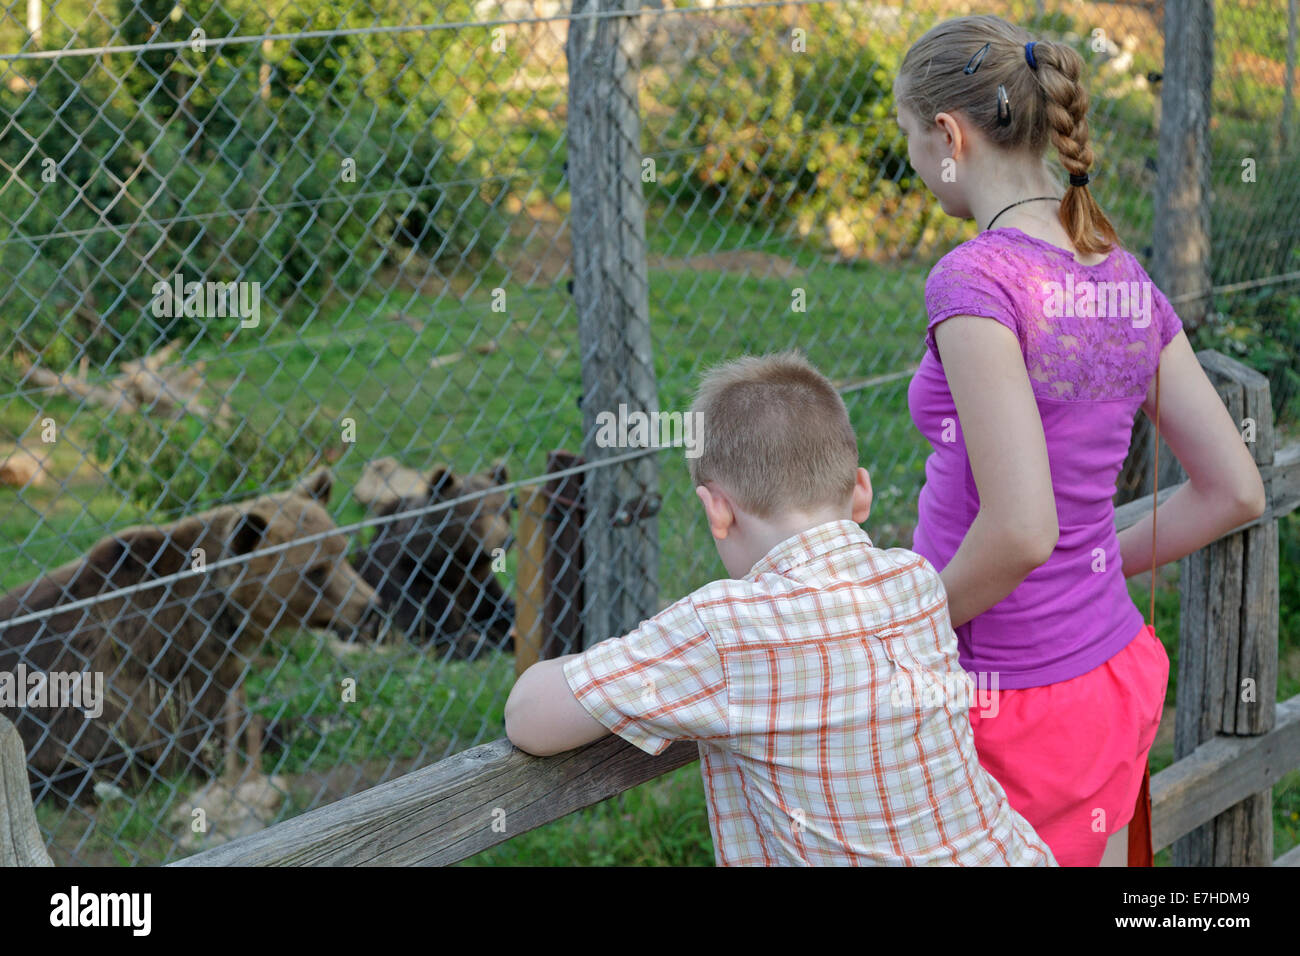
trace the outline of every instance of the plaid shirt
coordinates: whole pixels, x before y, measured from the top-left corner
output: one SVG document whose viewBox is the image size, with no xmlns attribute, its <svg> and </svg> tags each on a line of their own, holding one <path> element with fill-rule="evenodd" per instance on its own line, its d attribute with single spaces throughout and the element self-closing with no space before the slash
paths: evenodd
<svg viewBox="0 0 1300 956">
<path fill-rule="evenodd" d="M 966 702 L 936 692 L 962 678 L 942 580 L 925 558 L 905 549 L 876 549 L 859 525 L 846 519 L 821 525 L 778 544 L 742 579 L 715 581 L 667 608 L 626 636 L 602 642 L 564 663 L 564 676 L 579 702 L 607 728 L 652 755 L 678 739 L 697 740 L 718 865 L 1056 865 L 1050 851 L 1023 817 L 1010 807 L 1002 787 L 979 765 Z"/>
</svg>

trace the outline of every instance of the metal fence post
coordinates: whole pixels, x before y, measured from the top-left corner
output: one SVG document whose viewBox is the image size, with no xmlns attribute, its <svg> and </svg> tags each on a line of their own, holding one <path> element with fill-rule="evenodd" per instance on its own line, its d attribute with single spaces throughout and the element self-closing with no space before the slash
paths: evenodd
<svg viewBox="0 0 1300 956">
<path fill-rule="evenodd" d="M 568 35 L 568 176 L 572 195 L 571 218 L 575 305 L 578 314 L 583 388 L 584 459 L 591 464 L 627 452 L 627 447 L 600 447 L 598 425 L 600 414 L 657 413 L 657 385 L 652 354 L 645 241 L 645 205 L 640 177 L 641 151 L 637 64 L 642 37 L 635 15 L 640 0 L 575 0 L 572 13 L 616 14 L 571 20 Z M 586 514 L 583 531 L 585 598 L 583 640 L 588 645 L 626 632 L 657 611 L 659 549 L 657 523 L 653 516 L 616 523 L 618 514 L 641 514 L 638 503 L 658 493 L 658 462 L 653 452 L 615 465 L 594 468 L 586 474 Z"/>
</svg>

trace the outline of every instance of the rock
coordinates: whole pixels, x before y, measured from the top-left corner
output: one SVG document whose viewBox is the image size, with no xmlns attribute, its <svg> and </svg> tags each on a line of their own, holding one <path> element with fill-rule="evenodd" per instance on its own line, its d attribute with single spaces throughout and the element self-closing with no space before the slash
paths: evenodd
<svg viewBox="0 0 1300 956">
<path fill-rule="evenodd" d="M 265 829 L 271 822 L 284 800 L 288 787 L 287 778 L 278 775 L 269 777 L 259 773 L 237 784 L 233 789 L 223 780 L 214 780 L 197 791 L 171 813 L 169 819 L 182 833 L 177 846 L 189 853 L 195 853 Z M 195 832 L 196 810 L 201 810 L 206 832 Z"/>
<path fill-rule="evenodd" d="M 93 793 L 101 805 L 116 802 L 126 801 L 129 799 L 123 790 L 116 785 L 105 781 L 99 781 L 94 784 Z"/>
</svg>

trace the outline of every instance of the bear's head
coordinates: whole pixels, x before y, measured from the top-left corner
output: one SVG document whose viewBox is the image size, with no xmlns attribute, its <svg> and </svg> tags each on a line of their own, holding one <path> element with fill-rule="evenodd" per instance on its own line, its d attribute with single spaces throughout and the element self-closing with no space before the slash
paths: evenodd
<svg viewBox="0 0 1300 956">
<path fill-rule="evenodd" d="M 227 594 L 259 626 L 267 631 L 283 627 L 329 628 L 347 637 L 370 624 L 380 607 L 376 594 L 346 560 L 349 544 L 323 506 L 329 500 L 333 476 L 323 467 L 300 481 L 290 492 L 261 497 L 220 511 L 223 526 L 219 528 L 224 557 L 251 555 L 248 560 L 221 570 Z M 271 553 L 261 553 L 280 544 L 287 546 Z"/>
<path fill-rule="evenodd" d="M 500 487 L 509 481 L 506 466 L 498 463 L 487 472 L 460 479 L 446 466 L 433 470 L 426 495 L 398 499 L 380 506 L 375 514 L 385 516 L 414 512 L 442 504 L 437 510 L 405 516 L 382 524 L 360 561 L 361 574 L 377 591 L 398 626 L 410 636 L 451 643 L 467 653 L 477 644 L 473 635 L 485 635 L 495 646 L 504 647 L 514 623 L 515 607 L 501 585 L 494 570 L 512 543 L 510 516 L 514 498 Z"/>
</svg>

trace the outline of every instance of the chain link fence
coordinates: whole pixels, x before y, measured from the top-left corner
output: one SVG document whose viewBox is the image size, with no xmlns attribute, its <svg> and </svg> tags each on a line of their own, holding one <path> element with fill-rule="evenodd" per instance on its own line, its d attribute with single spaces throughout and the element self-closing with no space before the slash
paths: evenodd
<svg viewBox="0 0 1300 956">
<path fill-rule="evenodd" d="M 937 257 L 974 230 L 943 215 L 908 166 L 889 90 L 908 43 L 964 4 L 791 3 L 645 7 L 636 15 L 550 0 L 362 4 L 32 0 L 0 18 L 0 483 L 0 670 L 19 699 L 0 702 L 25 737 L 40 824 L 56 863 L 155 863 L 175 859 L 502 735 L 519 620 L 543 617 L 517 579 L 538 576 L 538 541 L 515 539 L 516 503 L 548 480 L 548 455 L 590 449 L 591 423 L 627 379 L 646 378 L 657 408 L 684 412 L 701 369 L 735 354 L 799 347 L 843 390 L 876 491 L 871 534 L 880 547 L 909 546 L 926 448 L 907 415 L 906 387 L 922 351 L 924 277 Z M 1294 151 L 1295 2 L 1216 4 L 1213 279 L 1217 306 L 1205 333 L 1268 367 L 1282 405 L 1294 400 L 1300 186 Z M 1149 258 L 1162 59 L 1160 3 L 990 3 L 984 8 L 1076 46 L 1089 64 L 1098 197 L 1129 246 Z M 652 565 L 622 579 L 637 606 L 662 604 L 722 573 L 677 450 L 613 450 L 558 475 L 624 474 L 655 507 L 629 511 L 621 532 Z M 573 160 L 574 107 L 622 96 L 632 105 L 644 216 L 593 238 L 571 218 L 595 172 Z M 566 54 L 571 23 L 633 23 L 632 88 L 573 89 Z M 575 261 L 603 261 L 619 311 L 642 303 L 650 350 L 599 346 L 599 310 Z M 590 51 L 615 36 L 593 27 Z M 587 602 L 622 599 L 588 587 Z"/>
</svg>

